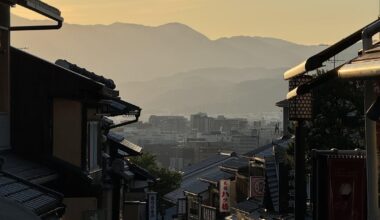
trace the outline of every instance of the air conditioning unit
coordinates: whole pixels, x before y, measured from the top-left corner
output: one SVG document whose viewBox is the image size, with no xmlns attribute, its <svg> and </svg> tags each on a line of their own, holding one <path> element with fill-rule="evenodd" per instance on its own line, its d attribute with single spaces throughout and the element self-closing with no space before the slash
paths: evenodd
<svg viewBox="0 0 380 220">
<path fill-rule="evenodd" d="M 8 149 L 10 146 L 10 120 L 9 113 L 1 112 L 0 113 L 0 150 L 4 149 Z"/>
</svg>

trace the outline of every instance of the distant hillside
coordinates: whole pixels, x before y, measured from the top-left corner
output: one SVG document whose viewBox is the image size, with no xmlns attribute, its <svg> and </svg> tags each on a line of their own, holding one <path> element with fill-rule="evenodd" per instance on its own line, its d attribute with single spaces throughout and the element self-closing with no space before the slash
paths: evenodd
<svg viewBox="0 0 380 220">
<path fill-rule="evenodd" d="M 277 39 L 257 37 L 240 37 L 224 38 L 217 40 L 210 40 L 205 36 L 185 25 L 177 23 L 172 23 L 154 27 L 132 24 L 115 23 L 110 25 L 79 25 L 65 24 L 61 30 L 45 31 L 12 32 L 12 44 L 17 47 L 28 47 L 27 51 L 53 61 L 59 58 L 64 58 L 99 73 L 112 77 L 119 83 L 152 79 L 158 77 L 168 76 L 176 73 L 199 69 L 223 67 L 232 68 L 248 68 L 252 67 L 269 68 L 280 68 L 289 67 L 302 61 L 308 56 L 322 49 L 322 46 L 305 46 Z M 13 17 L 12 23 L 35 23 L 38 21 L 31 21 L 18 17 Z"/>
<path fill-rule="evenodd" d="M 214 114 L 238 114 L 257 113 L 280 110 L 274 106 L 275 102 L 282 100 L 287 89 L 287 83 L 279 76 L 284 69 L 265 70 L 253 68 L 241 69 L 215 68 L 217 69 L 207 69 L 187 72 L 143 82 L 131 82 L 120 85 L 123 97 L 129 97 L 130 101 L 144 107 L 144 113 L 151 114 L 173 114 L 178 113 L 187 114 L 202 111 Z"/>
<path fill-rule="evenodd" d="M 299 63 L 309 56 L 323 49 L 326 45 L 305 46 L 273 38 L 241 36 L 211 40 L 202 34 L 185 25 L 177 23 L 172 23 L 154 27 L 133 24 L 115 23 L 110 25 L 83 25 L 65 24 L 61 30 L 45 31 L 12 32 L 12 44 L 17 47 L 27 48 L 27 52 L 32 53 L 51 61 L 62 58 L 110 78 L 114 79 L 123 98 L 141 106 L 145 113 L 166 113 L 171 114 L 203 111 L 212 113 L 229 113 L 233 114 L 254 113 L 277 110 L 274 106 L 275 102 L 284 99 L 288 84 L 282 79 L 283 72 L 288 68 Z M 13 16 L 12 24 L 36 24 L 42 21 L 33 21 Z"/>
</svg>

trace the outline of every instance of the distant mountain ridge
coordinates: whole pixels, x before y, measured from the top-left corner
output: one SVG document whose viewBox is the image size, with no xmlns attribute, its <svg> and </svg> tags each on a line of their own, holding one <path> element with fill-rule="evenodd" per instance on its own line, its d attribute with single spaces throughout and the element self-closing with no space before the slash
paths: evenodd
<svg viewBox="0 0 380 220">
<path fill-rule="evenodd" d="M 58 59 L 65 59 L 89 70 L 115 80 L 117 86 L 123 98 L 141 106 L 145 113 L 156 114 L 161 113 L 165 114 L 188 113 L 202 111 L 213 113 L 229 113 L 233 114 L 248 113 L 258 113 L 266 111 L 280 110 L 273 105 L 285 96 L 287 84 L 282 78 L 283 72 L 288 68 L 299 63 L 309 56 L 325 48 L 327 45 L 301 45 L 274 38 L 239 36 L 212 40 L 188 26 L 178 23 L 171 23 L 153 27 L 141 25 L 120 23 L 117 22 L 109 25 L 87 25 L 65 24 L 59 31 L 44 31 L 12 32 L 12 45 L 21 48 L 26 47 L 29 52 L 53 62 Z M 13 16 L 12 24 L 25 24 L 48 23 L 45 21 L 33 21 Z"/>
<path fill-rule="evenodd" d="M 12 44 L 17 47 L 28 47 L 30 52 L 52 61 L 61 58 L 65 59 L 96 72 L 107 75 L 113 78 L 118 82 L 137 81 L 142 81 L 198 69 L 225 67 L 230 68 L 286 68 L 301 62 L 304 58 L 324 48 L 323 46 L 304 46 L 277 39 L 258 37 L 239 37 L 223 38 L 216 40 L 210 40 L 204 35 L 183 24 L 177 23 L 171 23 L 154 27 L 133 24 L 116 23 L 109 25 L 81 25 L 65 24 L 60 31 L 46 31 L 12 32 L 13 39 Z M 12 23 L 38 23 L 38 21 L 32 21 L 13 16 Z"/>
</svg>

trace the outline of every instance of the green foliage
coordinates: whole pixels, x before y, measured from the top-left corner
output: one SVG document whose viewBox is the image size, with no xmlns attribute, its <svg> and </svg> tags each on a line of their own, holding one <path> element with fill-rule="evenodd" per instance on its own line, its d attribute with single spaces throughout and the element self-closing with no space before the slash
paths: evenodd
<svg viewBox="0 0 380 220">
<path fill-rule="evenodd" d="M 306 146 L 305 153 L 306 151 L 307 166 L 310 167 L 310 163 L 311 149 L 325 150 L 335 148 L 343 150 L 346 149 L 364 148 L 364 92 L 363 83 L 358 81 L 345 81 L 337 79 L 327 82 L 313 90 L 313 120 L 305 122 Z M 289 164 L 294 166 L 294 143 L 291 143 L 287 151 Z M 294 135 L 294 125 L 288 129 Z M 320 70 L 316 75 L 317 76 L 324 73 Z"/>
<path fill-rule="evenodd" d="M 176 189 L 180 186 L 181 180 L 182 177 L 180 173 L 163 168 L 158 166 L 157 163 L 155 155 L 151 154 L 152 153 L 145 152 L 142 156 L 131 158 L 131 162 L 144 168 L 150 172 L 151 174 L 159 179 L 156 183 L 152 188 L 152 190 L 158 193 L 159 198 L 162 198 L 162 196 Z"/>
<path fill-rule="evenodd" d="M 362 83 L 355 81 L 350 81 L 334 80 L 324 84 L 313 91 L 313 104 L 314 116 L 312 121 L 307 124 L 308 129 L 307 140 L 307 145 L 309 149 L 329 149 L 333 148 L 342 149 L 347 149 L 364 148 L 364 110 L 363 101 L 364 95 Z"/>
</svg>

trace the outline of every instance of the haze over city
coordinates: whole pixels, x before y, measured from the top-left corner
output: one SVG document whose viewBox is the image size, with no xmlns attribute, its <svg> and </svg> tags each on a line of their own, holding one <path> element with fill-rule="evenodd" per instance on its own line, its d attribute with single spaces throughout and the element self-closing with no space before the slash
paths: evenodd
<svg viewBox="0 0 380 220">
<path fill-rule="evenodd" d="M 311 1 L 297 0 L 286 1 L 254 0 L 42 0 L 0 0 L 0 219 L 13 220 L 251 220 L 379 220 L 380 213 L 380 1 L 328 0 Z"/>
</svg>

